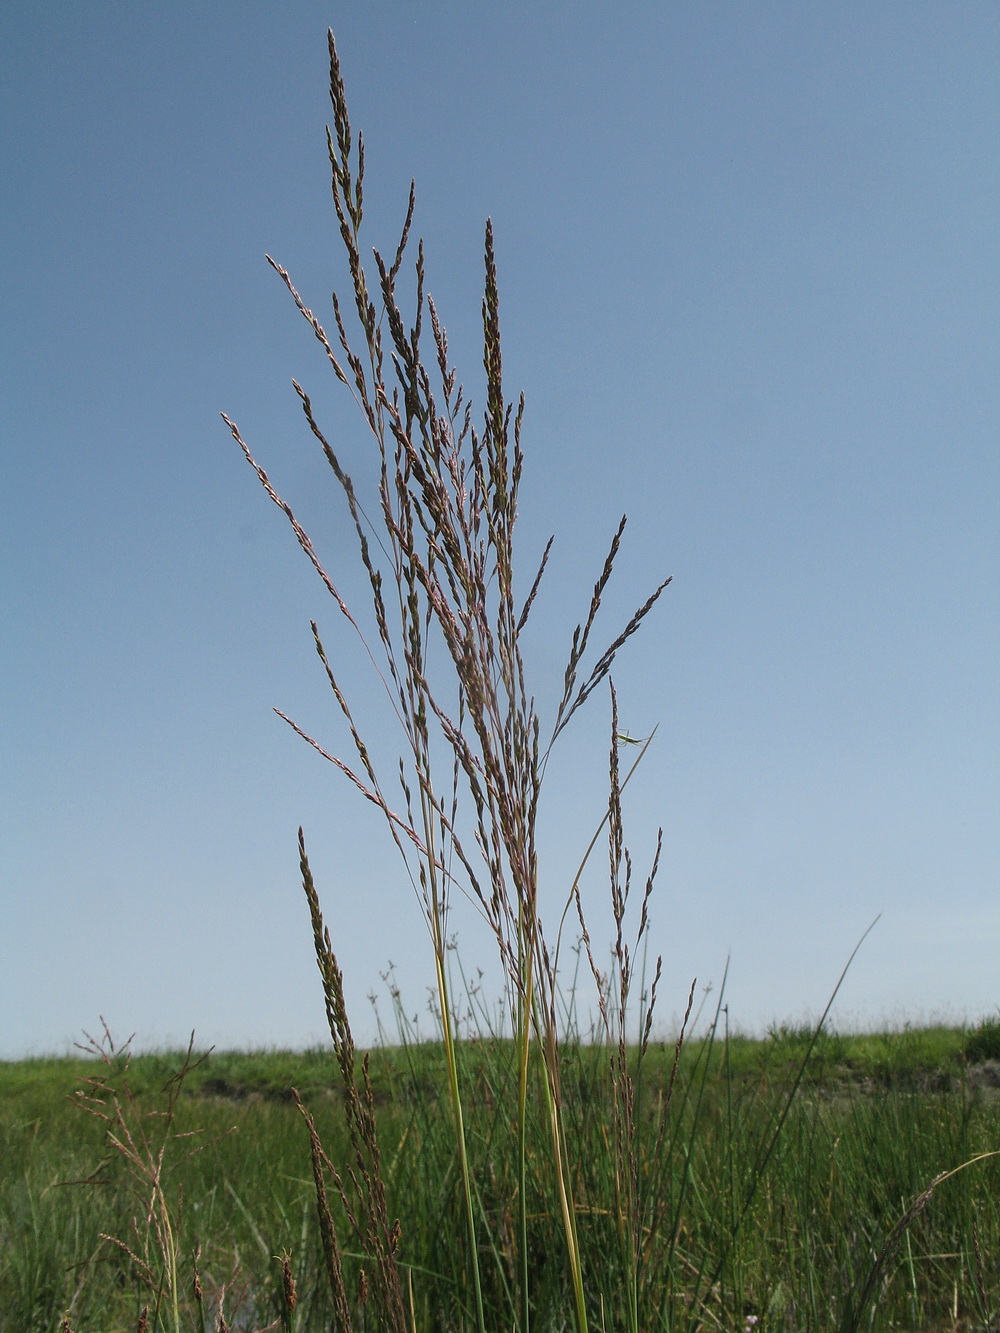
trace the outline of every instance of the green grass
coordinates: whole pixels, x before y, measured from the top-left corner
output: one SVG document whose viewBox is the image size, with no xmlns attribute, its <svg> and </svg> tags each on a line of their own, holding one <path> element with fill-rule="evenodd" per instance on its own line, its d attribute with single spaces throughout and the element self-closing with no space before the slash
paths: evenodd
<svg viewBox="0 0 1000 1333">
<path fill-rule="evenodd" d="M 764 1039 L 689 1043 L 681 1061 L 668 1128 L 656 1161 L 647 1151 L 645 1214 L 656 1226 L 643 1240 L 639 1298 L 644 1328 L 747 1328 L 822 1331 L 838 1328 L 853 1285 L 862 1281 L 896 1220 L 939 1173 L 1000 1146 L 1000 1096 L 972 1081 L 964 1054 L 976 1034 L 941 1028 L 823 1038 L 764 1171 L 759 1165 L 802 1054 L 803 1033 L 787 1029 Z M 298 1331 L 331 1327 L 306 1131 L 289 1091 L 300 1088 L 334 1161 L 349 1161 L 342 1118 L 342 1094 L 331 1053 L 215 1053 L 189 1074 L 177 1102 L 176 1133 L 218 1140 L 188 1160 L 167 1161 L 165 1188 L 179 1219 L 182 1327 L 210 1328 L 224 1283 L 229 1326 L 252 1329 L 280 1319 Z M 99 1233 L 128 1239 L 136 1204 L 117 1154 L 99 1174 L 106 1184 L 65 1184 L 91 1176 L 105 1156 L 104 1126 L 72 1103 L 95 1062 L 58 1058 L 0 1065 L 0 1326 L 8 1333 L 53 1331 L 68 1311 L 74 1330 L 132 1329 L 149 1296 L 127 1257 Z M 390 1212 L 401 1220 L 400 1261 L 411 1287 L 419 1329 L 473 1327 L 453 1132 L 448 1116 L 443 1049 L 433 1043 L 373 1051 L 372 1074 Z M 889 1259 L 871 1328 L 986 1329 L 1000 1309 L 1000 1167 L 993 1157 L 941 1184 Z M 611 1210 L 613 1161 L 606 1140 L 611 1092 L 608 1050 L 570 1043 L 563 1054 L 565 1121 L 578 1165 L 573 1194 L 591 1318 L 597 1327 L 621 1327 L 620 1236 Z M 460 1045 L 487 1317 L 508 1305 L 514 1251 L 511 1091 L 518 1087 L 515 1044 L 496 1040 Z M 529 1253 L 535 1328 L 562 1327 L 571 1296 L 544 1182 L 548 1146 L 541 1100 L 528 1106 Z M 184 1057 L 162 1053 L 135 1058 L 128 1073 L 140 1118 L 163 1106 L 163 1085 Z M 638 1119 L 648 1125 L 672 1063 L 672 1047 L 653 1044 L 644 1070 Z M 278 1257 L 290 1253 L 300 1299 L 288 1320 Z M 192 1256 L 199 1247 L 203 1305 L 192 1299 Z M 362 1261 L 346 1256 L 345 1268 L 355 1293 Z M 173 1140 L 183 1152 L 197 1139 Z"/>
</svg>

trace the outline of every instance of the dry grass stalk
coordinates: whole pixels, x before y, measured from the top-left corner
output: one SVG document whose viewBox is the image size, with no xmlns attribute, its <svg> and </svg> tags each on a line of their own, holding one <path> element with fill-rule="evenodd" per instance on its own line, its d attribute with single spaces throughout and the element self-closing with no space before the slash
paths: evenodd
<svg viewBox="0 0 1000 1333">
<path fill-rule="evenodd" d="M 359 1086 L 355 1048 L 344 1001 L 343 979 L 322 915 L 300 829 L 299 834 L 301 875 L 312 919 L 315 952 L 322 979 L 328 1022 L 345 1096 L 345 1116 L 355 1161 L 347 1171 L 347 1183 L 323 1149 L 313 1118 L 295 1091 L 294 1096 L 308 1129 L 320 1227 L 327 1272 L 339 1324 L 345 1331 L 353 1328 L 343 1257 L 326 1191 L 326 1176 L 331 1178 L 362 1252 L 373 1260 L 372 1294 L 383 1328 L 403 1333 L 407 1326 L 401 1280 L 396 1257 L 400 1231 L 398 1221 L 389 1222 L 372 1087 L 367 1056 L 363 1059 Z"/>
<path fill-rule="evenodd" d="M 914 1198 L 898 1219 L 886 1237 L 863 1281 L 858 1284 L 856 1291 L 848 1301 L 840 1327 L 840 1333 L 856 1333 L 862 1326 L 887 1276 L 890 1266 L 907 1231 L 929 1203 L 940 1185 L 975 1164 L 1000 1156 L 1000 1150 L 979 1154 L 954 1168 L 940 1172 L 919 1195 Z"/>
<path fill-rule="evenodd" d="M 165 1304 L 175 1333 L 180 1333 L 181 1325 L 178 1241 L 181 1201 L 169 1198 L 168 1169 L 208 1148 L 211 1142 L 200 1139 L 191 1146 L 184 1142 L 179 1155 L 175 1147 L 182 1140 L 197 1140 L 201 1131 L 180 1132 L 175 1128 L 178 1100 L 187 1076 L 208 1057 L 208 1052 L 195 1059 L 193 1032 L 180 1068 L 168 1079 L 162 1091 L 165 1098 L 163 1106 L 151 1111 L 142 1110 L 128 1079 L 132 1038 L 119 1047 L 102 1017 L 103 1032 L 99 1040 L 87 1035 L 87 1043 L 77 1045 L 86 1055 L 100 1059 L 104 1071 L 85 1080 L 75 1099 L 80 1107 L 104 1123 L 109 1154 L 84 1184 L 108 1184 L 106 1169 L 114 1159 L 124 1163 L 128 1185 L 140 1208 L 131 1218 L 131 1240 L 101 1232 L 101 1238 L 126 1257 L 140 1282 L 154 1295 L 153 1321 L 158 1322 Z M 139 1319 L 149 1319 L 148 1309 Z"/>
</svg>

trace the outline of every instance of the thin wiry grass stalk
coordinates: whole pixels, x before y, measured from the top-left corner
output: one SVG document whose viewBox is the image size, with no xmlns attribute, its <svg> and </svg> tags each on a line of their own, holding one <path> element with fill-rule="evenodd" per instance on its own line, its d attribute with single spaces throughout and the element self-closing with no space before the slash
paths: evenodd
<svg viewBox="0 0 1000 1333">
<path fill-rule="evenodd" d="M 1000 1156 L 1000 1149 L 979 1154 L 956 1167 L 940 1172 L 920 1194 L 909 1204 L 890 1231 L 876 1255 L 870 1269 L 847 1303 L 840 1327 L 840 1333 L 857 1333 L 869 1311 L 878 1288 L 885 1277 L 888 1267 L 904 1237 L 915 1220 L 926 1207 L 941 1184 L 977 1163 Z"/>
<path fill-rule="evenodd" d="M 527 1107 L 531 1042 L 530 1015 L 533 1004 L 533 976 L 528 975 L 522 1018 L 517 1028 L 518 1054 L 517 1178 L 521 1273 L 521 1325 L 524 1333 L 528 1333 L 531 1320 L 529 1273 L 527 1177 Z"/>
<path fill-rule="evenodd" d="M 624 840 L 619 750 L 629 740 L 619 730 L 617 697 L 613 682 L 609 681 L 611 701 L 611 736 L 609 766 L 609 802 L 604 822 L 608 827 L 611 902 L 615 929 L 612 977 L 602 975 L 594 957 L 578 890 L 575 894 L 582 940 L 596 986 L 599 1010 L 610 1057 L 615 1211 L 626 1322 L 633 1333 L 641 1329 L 639 1276 L 643 1228 L 639 1151 L 638 1091 L 643 1062 L 648 1049 L 663 961 L 657 956 L 654 976 L 648 995 L 641 996 L 640 1023 L 633 1072 L 628 1032 L 635 961 L 649 934 L 648 908 L 662 852 L 662 829 L 658 833 L 653 863 L 644 888 L 634 944 L 630 946 L 625 939 L 626 912 L 632 885 L 632 861 Z M 660 1108 L 656 1148 L 660 1148 L 693 996 L 693 982 L 688 1007 L 676 1044 L 670 1080 Z"/>
</svg>

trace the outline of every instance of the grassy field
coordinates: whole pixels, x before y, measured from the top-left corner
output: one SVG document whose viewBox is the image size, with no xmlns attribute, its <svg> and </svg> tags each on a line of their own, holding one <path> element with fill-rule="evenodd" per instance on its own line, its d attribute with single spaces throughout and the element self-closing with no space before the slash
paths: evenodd
<svg viewBox="0 0 1000 1333">
<path fill-rule="evenodd" d="M 517 529 L 524 400 L 505 393 L 493 224 L 484 227 L 482 394 L 474 412 L 451 362 L 445 328 L 426 289 L 423 242 L 409 243 L 416 201 L 412 186 L 396 252 L 372 250 L 363 225 L 363 140 L 352 130 L 335 39 L 330 32 L 329 172 L 346 285 L 323 325 L 279 262 L 270 261 L 356 408 L 370 449 L 356 486 L 316 418 L 309 395 L 293 380 L 310 442 L 322 451 L 356 545 L 366 609 L 346 604 L 308 535 L 229 416 L 224 422 L 371 664 L 401 757 L 368 746 L 314 620 L 313 643 L 343 726 L 344 759 L 282 715 L 380 813 L 425 916 L 441 1044 L 419 1043 L 401 1021 L 397 1041 L 362 1058 L 354 1049 L 339 972 L 300 830 L 300 863 L 333 1052 L 146 1056 L 132 1061 L 105 1034 L 86 1061 L 36 1061 L 0 1067 L 0 1328 L 3 1333 L 201 1333 L 237 1330 L 524 1333 L 710 1333 L 857 1333 L 870 1329 L 1000 1331 L 1000 1025 L 852 1037 L 783 1028 L 760 1042 L 729 1034 L 722 1000 L 699 1039 L 658 1045 L 652 1027 L 662 960 L 649 958 L 649 904 L 661 860 L 662 829 L 648 871 L 632 865 L 621 800 L 653 737 L 638 742 L 620 729 L 612 668 L 671 583 L 659 573 L 617 631 L 596 629 L 627 521 L 595 555 L 595 582 L 569 643 L 557 706 L 543 722 L 520 647 L 553 543 L 521 565 Z M 607 701 L 607 804 L 573 878 L 559 889 L 564 909 L 547 935 L 539 911 L 539 813 L 549 754 L 597 693 Z M 494 1033 L 453 954 L 450 904 L 458 893 L 470 899 L 493 939 L 509 1036 Z M 595 847 L 606 839 L 611 939 L 591 943 L 581 888 Z M 576 940 L 584 985 L 593 984 L 594 1040 L 579 1040 L 559 972 Z"/>
<path fill-rule="evenodd" d="M 873 1278 L 870 1309 L 859 1326 L 877 1329 L 995 1329 L 1000 1327 L 1000 1157 L 987 1158 L 942 1181 L 904 1230 L 894 1228 L 937 1176 L 1000 1146 L 998 1025 L 985 1024 L 976 1034 L 946 1028 L 821 1038 L 804 1065 L 810 1033 L 783 1029 L 762 1040 L 733 1037 L 689 1042 L 682 1052 L 664 1134 L 654 1131 L 674 1049 L 651 1042 L 637 1087 L 642 1189 L 637 1298 L 641 1328 L 830 1331 L 852 1326 L 866 1280 Z M 344 1172 L 354 1159 L 343 1118 L 344 1097 L 331 1053 L 214 1053 L 174 1083 L 184 1053 L 110 1059 L 52 1059 L 0 1064 L 0 1327 L 7 1333 L 50 1333 L 67 1317 L 73 1330 L 135 1330 L 145 1305 L 151 1328 L 176 1326 L 161 1273 L 163 1249 L 146 1208 L 158 1182 L 174 1236 L 178 1326 L 185 1329 L 336 1328 L 318 1221 L 308 1133 L 290 1089 L 298 1088 L 334 1164 Z M 371 1082 L 390 1217 L 399 1220 L 398 1259 L 405 1278 L 408 1321 L 421 1330 L 470 1328 L 474 1324 L 454 1133 L 449 1121 L 446 1060 L 440 1045 L 411 1044 L 371 1052 Z M 516 1065 L 514 1044 L 491 1039 L 459 1045 L 488 1328 L 510 1328 L 514 1321 Z M 624 1237 L 615 1215 L 615 1156 L 607 1143 L 614 1092 L 608 1047 L 569 1042 L 562 1051 L 563 1119 L 573 1146 L 575 1215 L 593 1327 L 623 1328 Z M 572 1299 L 545 1164 L 549 1151 L 542 1105 L 531 1106 L 528 1146 L 530 1310 L 538 1330 L 564 1328 Z M 355 1328 L 380 1327 L 364 1302 L 372 1265 L 349 1251 L 343 1260 Z M 144 1134 L 154 1160 L 165 1149 L 156 1183 L 122 1148 L 142 1148 Z M 107 1115 L 117 1094 L 120 1120 L 104 1121 L 79 1105 L 97 1090 Z M 343 1236 L 351 1230 L 330 1199 Z"/>
</svg>

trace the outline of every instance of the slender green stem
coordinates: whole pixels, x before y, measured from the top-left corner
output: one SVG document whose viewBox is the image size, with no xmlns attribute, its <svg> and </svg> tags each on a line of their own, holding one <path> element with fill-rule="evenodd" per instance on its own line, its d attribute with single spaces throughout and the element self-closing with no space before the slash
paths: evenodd
<svg viewBox="0 0 1000 1333">
<path fill-rule="evenodd" d="M 176 1244 L 173 1232 L 168 1205 L 161 1186 L 157 1180 L 155 1190 L 163 1231 L 163 1247 L 167 1270 L 167 1277 L 170 1287 L 171 1310 L 174 1333 L 181 1333 L 181 1325 L 179 1309 L 178 1277 Z"/>
<path fill-rule="evenodd" d="M 528 1243 L 526 1181 L 527 1098 L 534 982 L 531 951 L 528 951 L 525 962 L 525 977 L 519 1025 L 518 1116 L 518 1180 L 521 1282 L 521 1333 L 529 1333 L 530 1321 L 529 1262 Z"/>
<path fill-rule="evenodd" d="M 455 1121 L 457 1143 L 463 1187 L 470 1254 L 470 1266 L 476 1302 L 477 1330 L 481 1333 L 486 1333 L 478 1250 L 477 1230 L 467 1149 L 463 1107 L 444 956 L 444 941 L 440 937 L 440 923 L 435 921 L 435 962 L 451 1102 Z"/>
<path fill-rule="evenodd" d="M 556 1091 L 558 1074 L 558 1045 L 556 1034 L 547 1021 L 544 1037 L 545 1075 L 542 1080 L 550 1126 L 550 1133 L 559 1199 L 568 1259 L 573 1285 L 577 1333 L 588 1333 L 588 1321 L 574 1203 L 568 1163 L 562 1131 L 559 1103 Z"/>
</svg>

